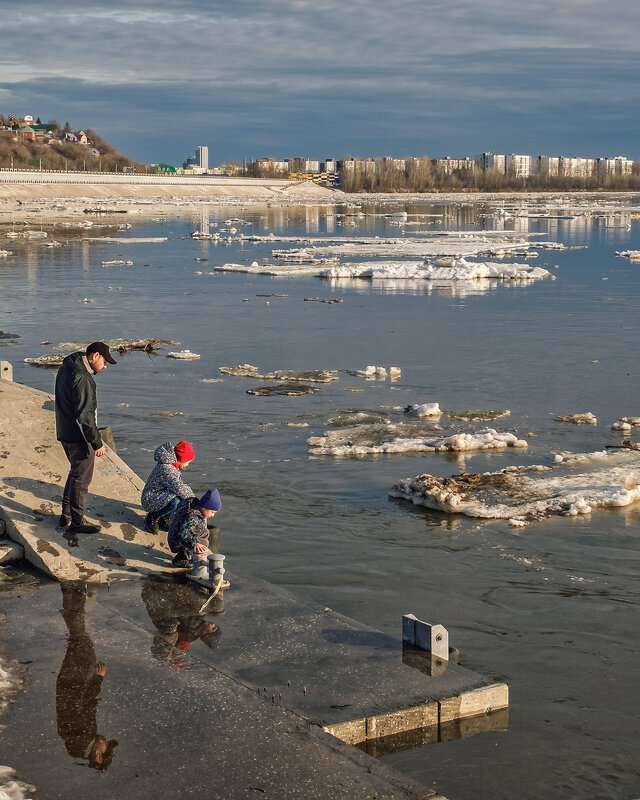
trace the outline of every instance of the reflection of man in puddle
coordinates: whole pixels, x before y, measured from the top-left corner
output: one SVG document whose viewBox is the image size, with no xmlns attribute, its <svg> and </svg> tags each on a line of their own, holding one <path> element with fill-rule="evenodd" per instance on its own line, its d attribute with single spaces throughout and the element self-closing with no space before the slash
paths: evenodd
<svg viewBox="0 0 640 800">
<path fill-rule="evenodd" d="M 200 610 L 205 598 L 195 587 L 182 583 L 174 583 L 148 577 L 143 581 L 142 598 L 150 618 L 157 630 L 151 646 L 151 654 L 158 660 L 167 662 L 176 669 L 183 669 L 186 664 L 185 652 L 199 638 L 212 650 L 219 640 L 220 630 L 217 625 L 200 614 Z"/>
<path fill-rule="evenodd" d="M 56 707 L 58 732 L 64 741 L 68 754 L 76 758 L 88 759 L 88 766 L 104 771 L 110 766 L 117 740 L 108 740 L 97 732 L 96 715 L 99 691 L 106 672 L 105 663 L 97 662 L 93 644 L 85 629 L 85 617 L 86 585 L 78 581 L 62 582 L 63 605 L 62 614 L 68 629 L 68 639 L 67 650 L 56 683 Z"/>
</svg>

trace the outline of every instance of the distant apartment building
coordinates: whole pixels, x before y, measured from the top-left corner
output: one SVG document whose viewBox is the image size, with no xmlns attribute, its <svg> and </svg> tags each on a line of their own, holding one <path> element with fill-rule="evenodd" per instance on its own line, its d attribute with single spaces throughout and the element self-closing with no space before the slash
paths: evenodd
<svg viewBox="0 0 640 800">
<path fill-rule="evenodd" d="M 521 178 L 529 177 L 532 173 L 532 158 L 530 155 L 510 154 L 506 156 L 506 174 L 512 177 Z"/>
<path fill-rule="evenodd" d="M 621 175 L 627 175 L 632 173 L 633 161 L 630 160 L 622 156 L 615 156 L 617 157 L 603 158 L 596 159 L 597 168 L 600 173 L 606 175 L 610 174 Z"/>
<path fill-rule="evenodd" d="M 447 157 L 438 159 L 435 160 L 436 167 L 440 168 L 445 174 L 450 175 L 454 172 L 460 170 L 467 171 L 470 175 L 476 172 L 476 162 L 472 159 L 468 157 L 457 159 L 453 159 L 447 155 Z"/>
<path fill-rule="evenodd" d="M 539 155 L 537 159 L 536 172 L 541 175 L 556 177 L 559 175 L 560 165 L 560 157 L 551 157 Z"/>
<path fill-rule="evenodd" d="M 258 158 L 254 162 L 260 169 L 270 171 L 270 172 L 285 173 L 289 172 L 290 166 L 289 161 L 279 161 L 272 158 Z"/>
<path fill-rule="evenodd" d="M 591 177 L 595 169 L 596 164 L 595 159 L 582 158 L 578 157 L 559 157 L 559 175 L 566 177 Z"/>
<path fill-rule="evenodd" d="M 364 159 L 349 158 L 351 159 L 345 159 L 342 163 L 342 169 L 346 171 L 354 173 L 357 172 L 369 174 L 376 174 L 376 161 L 374 158 Z"/>
<path fill-rule="evenodd" d="M 338 161 L 334 158 L 329 158 L 324 161 L 323 167 L 323 171 L 330 172 L 334 172 L 338 170 Z"/>
<path fill-rule="evenodd" d="M 502 154 L 493 154 L 490 152 L 486 152 L 481 155 L 480 159 L 481 165 L 484 170 L 489 170 L 494 169 L 504 175 L 506 171 L 506 156 Z"/>
<path fill-rule="evenodd" d="M 407 159 L 403 158 L 396 158 L 385 156 L 382 160 L 383 167 L 391 167 L 400 171 L 404 171 L 406 167 L 406 163 Z"/>
</svg>

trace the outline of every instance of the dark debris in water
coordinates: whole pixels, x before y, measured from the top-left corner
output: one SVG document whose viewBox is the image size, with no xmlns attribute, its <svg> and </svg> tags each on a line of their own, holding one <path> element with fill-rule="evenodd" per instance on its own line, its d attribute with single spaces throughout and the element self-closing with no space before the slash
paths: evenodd
<svg viewBox="0 0 640 800">
<path fill-rule="evenodd" d="M 271 396 L 275 395 L 294 396 L 299 396 L 319 392 L 319 388 L 314 386 L 292 382 L 260 387 L 247 390 L 248 394 L 259 396 Z"/>
</svg>

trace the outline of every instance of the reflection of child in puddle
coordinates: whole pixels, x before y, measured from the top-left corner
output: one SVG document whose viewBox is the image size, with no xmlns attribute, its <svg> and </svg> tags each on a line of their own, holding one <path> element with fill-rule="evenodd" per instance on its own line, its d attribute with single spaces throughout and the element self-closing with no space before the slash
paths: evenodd
<svg viewBox="0 0 640 800">
<path fill-rule="evenodd" d="M 103 679 L 106 673 L 106 664 L 97 661 L 93 644 L 85 629 L 85 618 L 86 584 L 68 581 L 61 584 L 63 599 L 62 614 L 68 629 L 68 641 L 67 650 L 56 683 L 56 708 L 58 733 L 63 738 L 68 754 L 76 758 L 87 759 L 89 766 L 99 770 L 105 770 L 110 766 L 117 740 L 108 740 L 97 732 L 96 718 L 98 697 Z"/>
<path fill-rule="evenodd" d="M 150 618 L 157 630 L 152 642 L 151 651 L 154 658 L 170 664 L 175 669 L 183 669 L 187 663 L 185 652 L 200 638 L 211 650 L 216 646 L 220 635 L 220 630 L 217 624 L 207 619 L 199 613 L 202 605 L 202 596 L 198 590 L 188 585 L 168 582 L 149 577 L 143 581 L 142 598 Z"/>
</svg>

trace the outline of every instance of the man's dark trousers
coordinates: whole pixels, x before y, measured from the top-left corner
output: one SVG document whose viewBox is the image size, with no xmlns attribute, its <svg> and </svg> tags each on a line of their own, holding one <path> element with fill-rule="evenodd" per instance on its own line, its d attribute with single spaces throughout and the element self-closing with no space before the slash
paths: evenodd
<svg viewBox="0 0 640 800">
<path fill-rule="evenodd" d="M 87 492 L 93 476 L 95 461 L 94 450 L 87 442 L 60 442 L 70 463 L 70 471 L 63 491 L 62 514 L 71 517 L 72 525 L 81 525 L 84 521 L 84 509 Z"/>
</svg>

